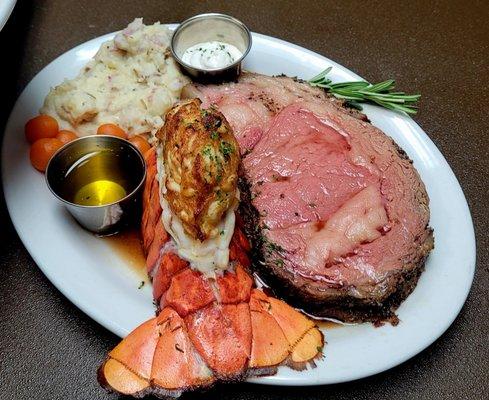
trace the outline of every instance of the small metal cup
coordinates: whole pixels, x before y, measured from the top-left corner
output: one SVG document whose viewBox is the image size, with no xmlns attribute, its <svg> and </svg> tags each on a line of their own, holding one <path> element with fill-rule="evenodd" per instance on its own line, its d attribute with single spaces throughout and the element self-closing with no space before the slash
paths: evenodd
<svg viewBox="0 0 489 400">
<path fill-rule="evenodd" d="M 214 13 L 196 15 L 186 20 L 179 25 L 173 34 L 171 44 L 171 50 L 174 57 L 184 70 L 195 80 L 207 82 L 232 80 L 239 76 L 241 69 L 241 63 L 251 49 L 252 43 L 251 33 L 245 24 L 233 17 L 224 14 Z M 209 41 L 219 41 L 234 45 L 242 52 L 242 56 L 232 64 L 218 69 L 205 69 L 197 68 L 182 61 L 182 57 L 184 52 L 193 45 Z"/>
<path fill-rule="evenodd" d="M 97 135 L 80 138 L 63 146 L 51 159 L 47 167 L 45 175 L 47 184 L 52 193 L 63 203 L 71 214 L 81 226 L 88 230 L 101 235 L 106 235 L 115 233 L 128 222 L 137 217 L 140 207 L 141 189 L 145 180 L 146 172 L 145 160 L 136 147 L 126 140 L 111 136 Z M 73 192 L 69 190 L 68 185 L 76 185 L 76 182 L 70 182 L 69 173 L 72 168 L 100 151 L 108 151 L 108 157 L 114 157 L 114 163 L 109 164 L 119 169 L 119 175 L 128 178 L 124 185 L 128 194 L 120 200 L 109 204 L 97 206 L 90 206 L 75 204 L 68 194 Z M 108 166 L 100 165 L 101 171 Z M 107 176 L 111 175 L 107 168 Z M 99 179 L 104 175 L 99 173 Z"/>
</svg>

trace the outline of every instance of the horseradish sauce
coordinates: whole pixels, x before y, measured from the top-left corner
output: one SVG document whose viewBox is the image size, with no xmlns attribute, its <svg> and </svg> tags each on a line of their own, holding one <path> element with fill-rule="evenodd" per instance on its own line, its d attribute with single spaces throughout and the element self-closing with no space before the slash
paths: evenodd
<svg viewBox="0 0 489 400">
<path fill-rule="evenodd" d="M 232 64 L 242 56 L 242 52 L 236 47 L 230 44 L 218 41 L 211 41 L 209 42 L 204 42 L 196 44 L 186 49 L 182 56 L 182 61 L 187 64 L 196 68 L 210 70 L 218 69 L 226 67 Z"/>
</svg>

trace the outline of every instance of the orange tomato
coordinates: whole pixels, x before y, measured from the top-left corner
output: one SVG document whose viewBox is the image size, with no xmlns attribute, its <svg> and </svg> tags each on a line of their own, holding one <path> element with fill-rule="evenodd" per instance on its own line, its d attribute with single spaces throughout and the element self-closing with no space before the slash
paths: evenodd
<svg viewBox="0 0 489 400">
<path fill-rule="evenodd" d="M 64 145 L 59 139 L 53 138 L 41 138 L 32 144 L 30 151 L 30 160 L 32 165 L 38 170 L 44 172 L 46 168 L 49 161 L 56 151 Z"/>
<path fill-rule="evenodd" d="M 137 135 L 129 139 L 130 144 L 131 143 L 144 155 L 151 147 L 149 143 L 144 137 L 140 135 Z"/>
<path fill-rule="evenodd" d="M 77 134 L 71 131 L 67 130 L 60 130 L 58 134 L 56 135 L 56 139 L 60 140 L 63 144 L 65 144 L 74 140 L 78 138 Z"/>
<path fill-rule="evenodd" d="M 118 126 L 114 124 L 108 123 L 109 124 L 104 124 L 99 126 L 97 130 L 97 134 L 102 135 L 107 135 L 119 137 L 125 139 L 127 139 L 127 135 L 125 131 L 121 128 Z"/>
<path fill-rule="evenodd" d="M 57 121 L 53 117 L 46 115 L 40 115 L 31 119 L 26 123 L 25 128 L 25 134 L 26 138 L 29 143 L 33 143 L 38 140 L 44 138 L 54 138 L 58 133 L 59 129 Z"/>
</svg>

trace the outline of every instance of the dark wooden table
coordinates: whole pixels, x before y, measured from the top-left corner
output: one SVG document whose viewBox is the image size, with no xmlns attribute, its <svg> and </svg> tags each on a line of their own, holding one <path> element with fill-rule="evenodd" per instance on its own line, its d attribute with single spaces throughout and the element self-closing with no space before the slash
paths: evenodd
<svg viewBox="0 0 489 400">
<path fill-rule="evenodd" d="M 488 363 L 489 323 L 488 285 L 489 259 L 488 218 L 489 130 L 488 117 L 489 7 L 486 2 L 412 0 L 408 2 L 305 1 L 218 1 L 20 0 L 0 36 L 2 82 L 0 120 L 1 133 L 16 98 L 36 73 L 57 56 L 87 40 L 123 27 L 135 17 L 144 16 L 146 22 L 177 22 L 197 13 L 215 11 L 228 13 L 242 19 L 254 31 L 282 38 L 325 55 L 372 81 L 396 78 L 401 89 L 424 94 L 420 112 L 415 118 L 444 154 L 460 181 L 471 208 L 477 235 L 477 268 L 475 280 L 467 302 L 456 321 L 440 339 L 419 355 L 390 371 L 360 381 L 331 386 L 302 388 L 271 387 L 247 384 L 221 385 L 203 394 L 190 395 L 185 398 L 216 399 L 392 399 L 487 399 L 489 391 Z M 117 398 L 100 390 L 95 379 L 96 367 L 118 339 L 85 315 L 63 297 L 41 273 L 21 243 L 10 221 L 2 194 L 0 198 L 0 399 L 98 399 Z"/>
</svg>

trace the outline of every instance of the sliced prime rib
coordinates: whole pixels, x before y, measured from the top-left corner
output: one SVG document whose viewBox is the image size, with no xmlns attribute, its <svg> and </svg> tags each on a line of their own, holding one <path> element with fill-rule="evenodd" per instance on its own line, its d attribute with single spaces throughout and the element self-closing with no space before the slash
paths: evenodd
<svg viewBox="0 0 489 400">
<path fill-rule="evenodd" d="M 395 310 L 414 288 L 423 269 L 426 258 L 433 247 L 433 235 L 429 223 L 429 200 L 423 183 L 408 157 L 393 140 L 371 124 L 363 114 L 344 107 L 342 102 L 303 82 L 286 77 L 271 77 L 244 72 L 237 82 L 218 85 L 189 85 L 184 90 L 185 97 L 200 97 L 204 107 L 215 104 L 233 127 L 243 155 L 243 166 L 241 214 L 254 247 L 254 264 L 260 275 L 276 293 L 295 305 L 316 316 L 336 318 L 345 321 L 377 321 L 389 319 L 396 323 Z"/>
</svg>

